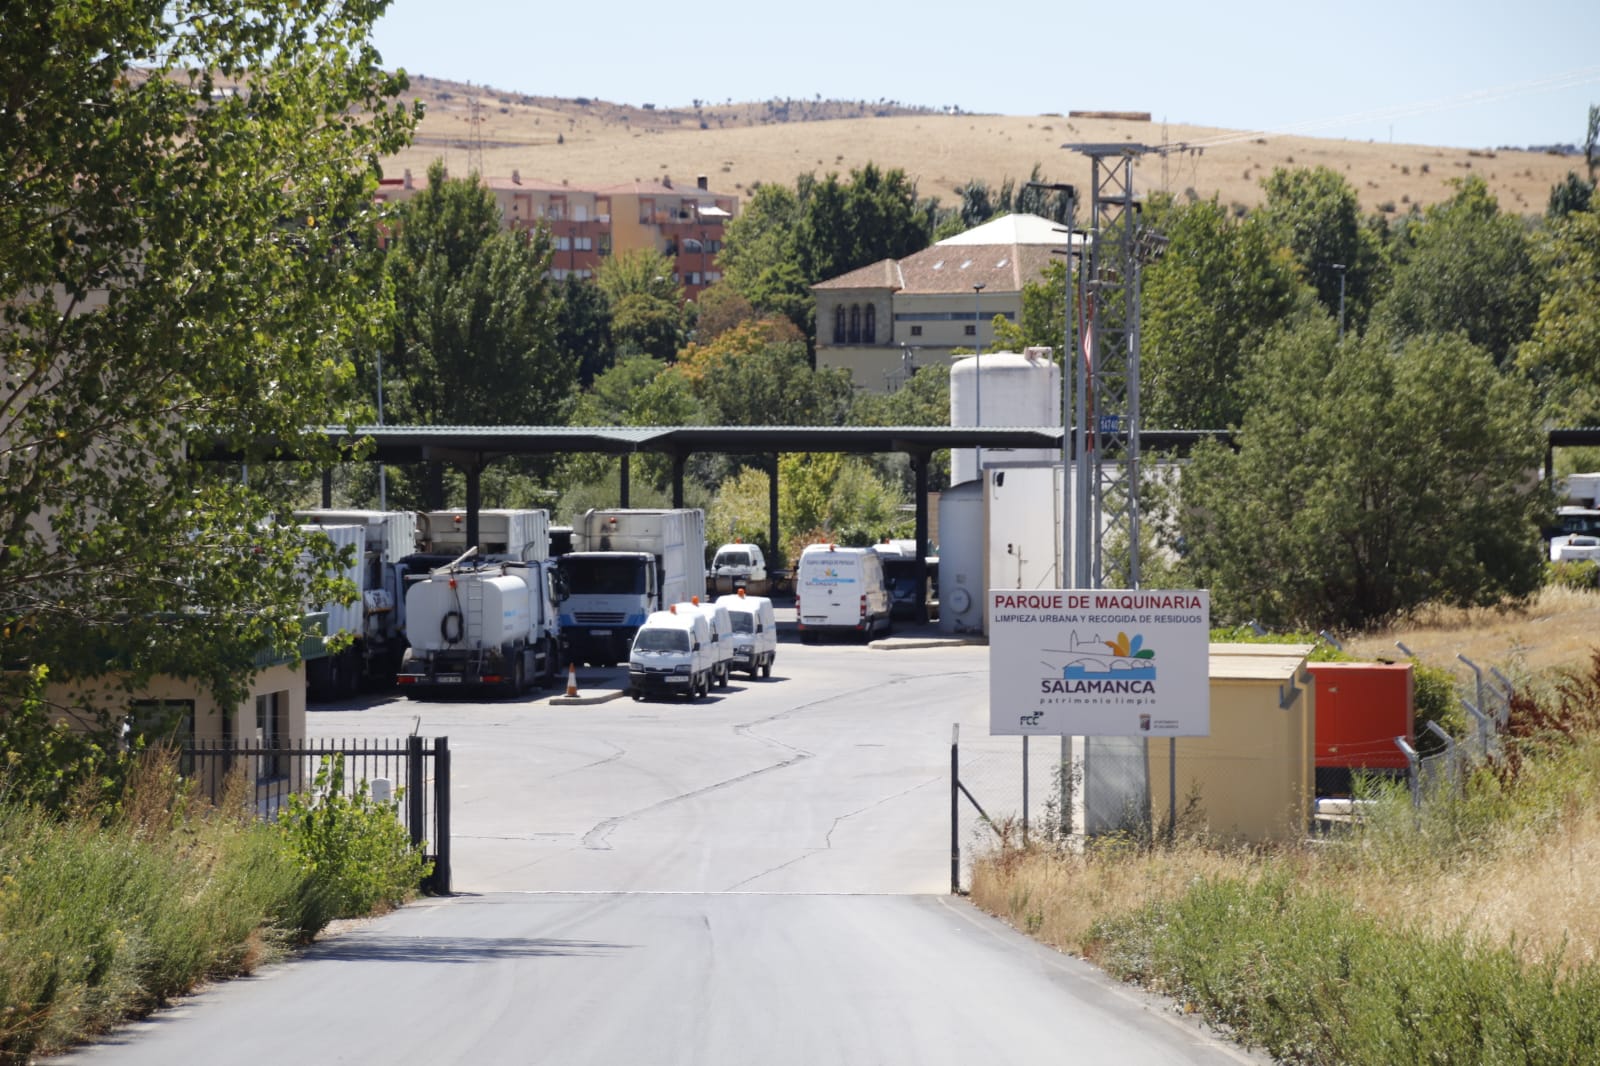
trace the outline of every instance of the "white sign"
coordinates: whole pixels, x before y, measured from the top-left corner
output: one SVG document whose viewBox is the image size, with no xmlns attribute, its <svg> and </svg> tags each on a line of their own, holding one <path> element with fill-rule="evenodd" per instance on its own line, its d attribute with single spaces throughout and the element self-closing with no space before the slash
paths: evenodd
<svg viewBox="0 0 1600 1066">
<path fill-rule="evenodd" d="M 991 735 L 1200 736 L 1209 735 L 1209 594 L 1206 590 L 990 590 L 989 599 Z"/>
</svg>

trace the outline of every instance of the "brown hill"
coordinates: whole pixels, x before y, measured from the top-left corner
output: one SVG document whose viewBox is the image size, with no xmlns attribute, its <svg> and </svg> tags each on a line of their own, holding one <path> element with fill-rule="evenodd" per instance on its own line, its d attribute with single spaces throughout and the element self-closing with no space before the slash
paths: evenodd
<svg viewBox="0 0 1600 1066">
<path fill-rule="evenodd" d="M 1086 192 L 1090 178 L 1087 157 L 1061 149 L 1068 142 L 1167 144 L 1174 150 L 1144 156 L 1136 166 L 1135 187 L 1140 194 L 1161 189 L 1250 208 L 1261 201 L 1260 180 L 1277 167 L 1324 165 L 1342 173 L 1361 196 L 1364 209 L 1396 215 L 1450 196 L 1452 180 L 1474 174 L 1484 178 L 1504 209 L 1528 215 L 1544 211 L 1551 187 L 1583 163 L 1571 156 L 1517 150 L 1489 151 L 1243 132 L 1117 117 L 1009 116 L 948 113 L 886 101 L 773 100 L 754 103 L 708 102 L 686 109 L 626 106 L 596 99 L 529 96 L 415 76 L 410 94 L 427 108 L 414 145 L 385 163 L 390 177 L 408 168 L 420 174 L 437 157 L 456 174 L 478 169 L 487 176 L 504 178 L 516 170 L 526 177 L 577 184 L 603 184 L 668 176 L 681 183 L 706 174 L 713 190 L 747 194 L 761 182 L 791 183 L 800 172 L 847 172 L 868 162 L 905 169 L 922 193 L 952 204 L 958 187 L 977 177 L 996 187 L 1008 176 L 1022 181 L 1037 162 L 1050 180 L 1073 182 Z"/>
</svg>

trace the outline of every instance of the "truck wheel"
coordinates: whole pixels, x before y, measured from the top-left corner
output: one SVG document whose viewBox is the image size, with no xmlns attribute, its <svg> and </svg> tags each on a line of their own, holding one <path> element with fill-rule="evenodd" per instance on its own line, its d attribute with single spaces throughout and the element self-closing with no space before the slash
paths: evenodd
<svg viewBox="0 0 1600 1066">
<path fill-rule="evenodd" d="M 772 663 L 770 660 L 762 666 L 762 675 L 766 678 L 770 678 L 772 670 Z"/>
</svg>

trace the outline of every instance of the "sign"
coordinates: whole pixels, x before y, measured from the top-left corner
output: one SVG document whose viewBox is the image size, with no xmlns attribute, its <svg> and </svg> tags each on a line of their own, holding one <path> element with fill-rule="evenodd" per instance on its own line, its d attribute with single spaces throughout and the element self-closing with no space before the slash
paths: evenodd
<svg viewBox="0 0 1600 1066">
<path fill-rule="evenodd" d="M 1200 736 L 1209 735 L 1209 592 L 1204 590 L 990 590 L 989 597 L 991 735 Z"/>
</svg>

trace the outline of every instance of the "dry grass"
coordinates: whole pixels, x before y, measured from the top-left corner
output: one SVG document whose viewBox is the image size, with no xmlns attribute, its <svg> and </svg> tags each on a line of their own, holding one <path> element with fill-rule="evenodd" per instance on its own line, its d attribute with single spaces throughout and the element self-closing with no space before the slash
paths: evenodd
<svg viewBox="0 0 1600 1066">
<path fill-rule="evenodd" d="M 770 103 L 711 106 L 701 112 L 653 110 L 507 94 L 491 89 L 414 78 L 414 95 L 428 106 L 416 144 L 385 163 L 391 177 L 407 167 L 420 174 L 437 157 L 458 174 L 470 169 L 474 144 L 480 145 L 485 175 L 506 178 L 516 169 L 526 178 L 588 185 L 670 177 L 682 185 L 706 174 L 714 191 L 747 194 L 760 182 L 791 183 L 801 172 L 845 173 L 868 162 L 902 168 L 917 181 L 920 192 L 953 204 L 955 187 L 980 177 L 996 188 L 1006 176 L 1022 181 L 1037 162 L 1051 180 L 1090 185 L 1088 159 L 1061 149 L 1068 142 L 1214 143 L 1203 151 L 1146 156 L 1136 167 L 1135 189 L 1219 197 L 1224 204 L 1257 205 L 1261 197 L 1260 180 L 1277 167 L 1327 166 L 1345 175 L 1368 212 L 1385 209 L 1394 215 L 1450 196 L 1452 178 L 1482 176 L 1506 210 L 1527 215 L 1543 212 L 1551 187 L 1579 165 L 1572 159 L 1540 153 L 1477 150 L 1275 135 L 1252 137 L 1213 127 L 1045 116 L 911 114 L 900 108 L 794 101 L 785 122 Z"/>
<path fill-rule="evenodd" d="M 1404 642 L 1420 660 L 1431 665 L 1449 667 L 1465 677 L 1470 673 L 1455 657 L 1461 653 L 1485 669 L 1494 665 L 1511 677 L 1582 665 L 1600 638 L 1600 593 L 1552 587 L 1544 588 L 1526 607 L 1495 609 L 1426 608 L 1389 627 L 1343 641 L 1345 649 L 1360 658 L 1394 658 L 1400 655 L 1395 642 Z"/>
</svg>

